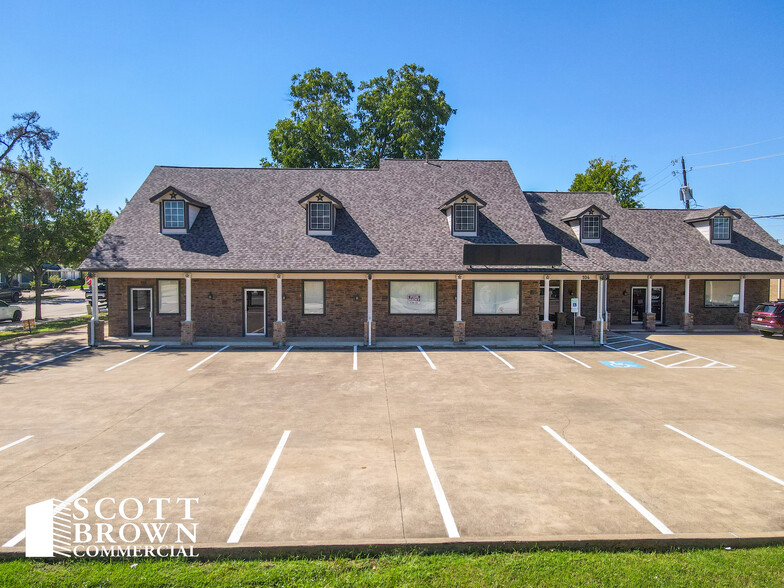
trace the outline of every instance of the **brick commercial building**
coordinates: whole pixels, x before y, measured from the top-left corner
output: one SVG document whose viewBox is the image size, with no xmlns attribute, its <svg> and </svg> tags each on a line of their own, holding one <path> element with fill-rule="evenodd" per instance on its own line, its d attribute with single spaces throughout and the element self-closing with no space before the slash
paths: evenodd
<svg viewBox="0 0 784 588">
<path fill-rule="evenodd" d="M 178 337 L 185 345 L 197 338 L 270 337 L 277 343 L 293 337 L 353 337 L 372 344 L 377 337 L 447 337 L 452 338 L 537 336 L 549 341 L 554 329 L 572 327 L 571 300 L 577 298 L 577 331 L 597 334 L 604 320 L 611 325 L 639 324 L 653 331 L 660 325 L 678 325 L 687 330 L 699 325 L 733 325 L 746 330 L 754 306 L 768 299 L 771 280 L 784 276 L 784 248 L 742 211 L 725 206 L 704 210 L 624 210 L 609 193 L 523 192 L 507 162 L 382 160 L 378 169 L 245 169 L 156 167 L 80 267 L 108 281 L 109 337 Z M 91 325 L 100 341 L 103 324 Z"/>
</svg>

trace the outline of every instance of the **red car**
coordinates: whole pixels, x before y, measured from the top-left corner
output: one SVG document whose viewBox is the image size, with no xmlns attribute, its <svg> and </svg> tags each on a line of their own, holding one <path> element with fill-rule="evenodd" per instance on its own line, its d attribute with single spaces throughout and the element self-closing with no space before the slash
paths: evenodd
<svg viewBox="0 0 784 588">
<path fill-rule="evenodd" d="M 756 307 L 752 314 L 751 327 L 759 330 L 763 336 L 771 336 L 774 334 L 780 334 L 784 335 L 784 300 L 777 300 L 779 301 L 767 302 Z"/>
</svg>

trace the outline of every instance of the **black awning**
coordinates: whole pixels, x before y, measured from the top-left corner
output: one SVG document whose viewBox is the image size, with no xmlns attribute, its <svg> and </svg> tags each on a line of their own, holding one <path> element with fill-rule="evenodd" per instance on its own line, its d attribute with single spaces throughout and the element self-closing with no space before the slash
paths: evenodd
<svg viewBox="0 0 784 588">
<path fill-rule="evenodd" d="M 485 244 L 465 244 L 463 251 L 463 265 L 513 266 L 560 266 L 562 262 L 562 247 L 557 245 Z"/>
</svg>

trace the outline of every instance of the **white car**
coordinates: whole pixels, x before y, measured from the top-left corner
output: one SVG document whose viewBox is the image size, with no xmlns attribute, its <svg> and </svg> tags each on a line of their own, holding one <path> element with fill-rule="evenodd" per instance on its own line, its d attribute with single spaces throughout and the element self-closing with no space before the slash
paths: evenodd
<svg viewBox="0 0 784 588">
<path fill-rule="evenodd" d="M 22 309 L 18 306 L 10 305 L 4 301 L 0 300 L 0 320 L 10 320 L 14 322 L 18 322 L 22 320 Z"/>
</svg>

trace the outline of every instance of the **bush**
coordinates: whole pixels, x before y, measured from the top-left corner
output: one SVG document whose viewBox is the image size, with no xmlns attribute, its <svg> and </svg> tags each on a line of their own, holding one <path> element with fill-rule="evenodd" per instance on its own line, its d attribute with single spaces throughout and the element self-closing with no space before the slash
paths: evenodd
<svg viewBox="0 0 784 588">
<path fill-rule="evenodd" d="M 53 274 L 49 276 L 49 284 L 53 287 L 57 287 L 60 283 L 62 280 L 60 276 L 55 274 Z"/>
</svg>

